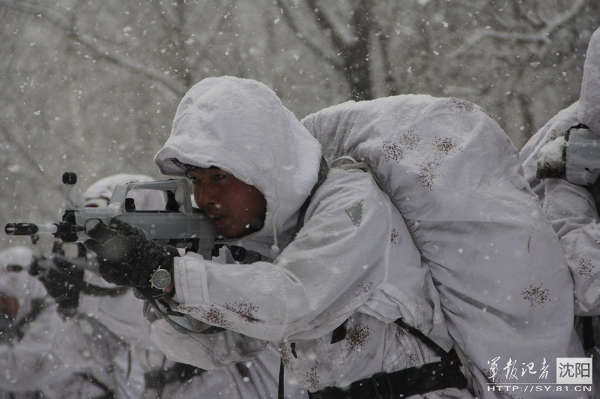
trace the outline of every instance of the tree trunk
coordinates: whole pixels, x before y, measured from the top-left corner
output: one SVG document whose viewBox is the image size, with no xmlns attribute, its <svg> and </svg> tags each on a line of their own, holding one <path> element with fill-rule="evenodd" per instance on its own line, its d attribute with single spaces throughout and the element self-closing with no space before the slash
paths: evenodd
<svg viewBox="0 0 600 399">
<path fill-rule="evenodd" d="M 371 20 L 372 0 L 361 0 L 353 12 L 351 21 L 356 37 L 356 41 L 352 45 L 348 46 L 348 50 L 342 53 L 344 68 L 343 73 L 350 86 L 352 99 L 357 100 L 368 100 L 373 98 L 373 91 L 371 81 L 370 53 L 372 30 L 374 25 Z"/>
</svg>

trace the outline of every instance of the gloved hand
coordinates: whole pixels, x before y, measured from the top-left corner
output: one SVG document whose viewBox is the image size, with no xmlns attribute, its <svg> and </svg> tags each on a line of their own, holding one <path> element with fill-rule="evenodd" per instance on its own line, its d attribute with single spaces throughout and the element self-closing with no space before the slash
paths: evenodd
<svg viewBox="0 0 600 399">
<path fill-rule="evenodd" d="M 56 255 L 60 255 L 62 258 L 53 258 L 52 260 L 54 267 L 48 268 L 40 279 L 49 295 L 54 298 L 58 306 L 60 312 L 68 315 L 73 313 L 78 306 L 79 302 L 80 291 L 83 284 L 84 271 L 74 265 L 64 258 L 64 252 L 60 243 L 55 243 L 52 252 Z M 34 266 L 29 270 L 37 270 L 38 268 Z M 34 259 L 34 263 L 40 260 Z"/>
<path fill-rule="evenodd" d="M 99 272 L 106 281 L 119 285 L 134 287 L 142 291 L 150 291 L 154 296 L 163 292 L 152 287 L 150 281 L 152 274 L 159 268 L 171 271 L 174 257 L 179 255 L 175 247 L 169 246 L 164 246 L 146 238 L 143 231 L 117 219 L 112 219 L 108 227 L 102 221 L 86 233 L 92 238 L 84 243 L 86 248 L 96 253 L 99 264 Z"/>
</svg>

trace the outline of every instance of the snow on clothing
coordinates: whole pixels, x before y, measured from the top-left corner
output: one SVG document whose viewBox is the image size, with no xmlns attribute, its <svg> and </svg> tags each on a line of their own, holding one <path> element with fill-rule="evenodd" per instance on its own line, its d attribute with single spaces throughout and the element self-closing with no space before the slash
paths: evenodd
<svg viewBox="0 0 600 399">
<path fill-rule="evenodd" d="M 342 386 L 382 371 L 393 371 L 436 360 L 436 356 L 416 338 L 394 325 L 394 320 L 401 318 L 446 348 L 452 344 L 445 327 L 437 294 L 428 271 L 420 262 L 420 255 L 401 216 L 367 172 L 333 167 L 312 198 L 303 219 L 304 224 L 294 239 L 300 209 L 317 180 L 321 155 L 320 144 L 281 103 L 272 91 L 259 82 L 229 77 L 206 79 L 195 85 L 183 98 L 176 112 L 171 135 L 155 159 L 162 173 L 181 176 L 183 172 L 172 159 L 201 167 L 217 166 L 260 190 L 268 202 L 264 228 L 231 243 L 256 251 L 273 260 L 244 264 L 217 264 L 192 254 L 174 259 L 177 309 L 209 324 L 227 328 L 228 332 L 210 336 L 175 331 L 165 321 L 153 323 L 152 337 L 169 357 L 204 368 L 214 368 L 255 355 L 264 345 L 263 340 L 281 343 L 287 367 L 289 379 L 313 392 L 328 386 Z M 331 345 L 332 331 L 348 319 L 354 337 Z M 467 391 L 446 388 L 426 397 L 472 397 Z"/>
<path fill-rule="evenodd" d="M 17 397 L 26 397 L 36 391 L 43 391 L 46 398 L 68 398 L 95 397 L 105 394 L 104 390 L 75 373 L 88 373 L 114 391 L 119 399 L 134 397 L 136 389 L 140 389 L 122 378 L 127 372 L 122 366 L 126 357 L 125 345 L 94 319 L 81 315 L 65 320 L 56 312 L 56 305 L 50 303 L 43 285 L 25 271 L 17 272 L 7 271 L 6 266 L 12 264 L 20 265 L 25 267 L 31 263 L 31 250 L 23 247 L 14 247 L 0 253 L 0 292 L 17 297 L 20 305 L 17 321 L 29 314 L 35 302 L 43 302 L 47 305 L 35 319 L 26 325 L 23 338 L 16 342 L 0 344 L 0 392 L 6 393 L 10 392 Z"/>
<path fill-rule="evenodd" d="M 350 102 L 328 108 L 306 117 L 302 122 L 322 145 L 324 157 L 330 161 L 346 154 L 367 163 L 406 221 L 426 269 L 431 271 L 433 280 L 439 292 L 449 332 L 471 363 L 468 367 L 478 382 L 477 392 L 482 398 L 493 394 L 487 391 L 487 379 L 492 373 L 492 358 L 500 356 L 497 381 L 507 381 L 502 370 L 509 360 L 526 363 L 533 362 L 540 369 L 545 359 L 553 366 L 555 357 L 578 355 L 580 351 L 577 340 L 573 335 L 573 316 L 572 283 L 557 240 L 520 173 L 517 152 L 501 128 L 474 104 L 452 98 L 437 98 L 421 95 L 405 95 L 358 103 Z M 398 230 L 395 235 L 404 238 L 404 231 Z M 526 378 L 519 373 L 520 383 Z M 542 397 L 553 397 L 545 392 Z M 555 397 L 566 397 L 563 392 Z"/>
<path fill-rule="evenodd" d="M 541 202 L 544 212 L 560 239 L 574 281 L 575 293 L 575 312 L 579 315 L 600 315 L 600 246 L 598 242 L 600 238 L 600 220 L 595 200 L 588 188 L 570 183 L 563 179 L 551 179 L 537 180 L 536 175 L 536 162 L 542 147 L 548 142 L 566 134 L 569 128 L 584 122 L 595 134 L 600 134 L 600 89 L 600 30 L 596 30 L 591 39 L 586 58 L 580 99 L 572 105 L 561 111 L 546 123 L 525 145 L 520 152 L 524 175 Z"/>
</svg>

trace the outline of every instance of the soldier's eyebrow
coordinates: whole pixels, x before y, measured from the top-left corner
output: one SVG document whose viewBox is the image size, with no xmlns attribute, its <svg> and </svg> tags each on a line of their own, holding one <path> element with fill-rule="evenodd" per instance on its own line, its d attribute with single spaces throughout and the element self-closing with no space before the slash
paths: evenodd
<svg viewBox="0 0 600 399">
<path fill-rule="evenodd" d="M 201 182 L 203 177 L 201 176 L 190 176 L 190 172 L 191 173 L 195 170 L 192 170 L 185 172 L 185 177 L 188 179 L 193 180 L 194 183 L 197 183 Z"/>
</svg>

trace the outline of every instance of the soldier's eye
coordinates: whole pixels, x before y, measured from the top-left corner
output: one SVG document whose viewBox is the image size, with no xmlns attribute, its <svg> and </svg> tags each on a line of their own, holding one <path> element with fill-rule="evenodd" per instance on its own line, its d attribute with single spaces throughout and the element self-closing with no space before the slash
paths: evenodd
<svg viewBox="0 0 600 399">
<path fill-rule="evenodd" d="M 190 182 L 195 183 L 199 182 L 199 177 L 192 175 L 186 174 L 187 180 L 188 178 Z"/>
<path fill-rule="evenodd" d="M 224 179 L 228 176 L 225 174 L 215 174 L 212 177 L 214 182 L 215 181 L 219 181 Z"/>
</svg>

